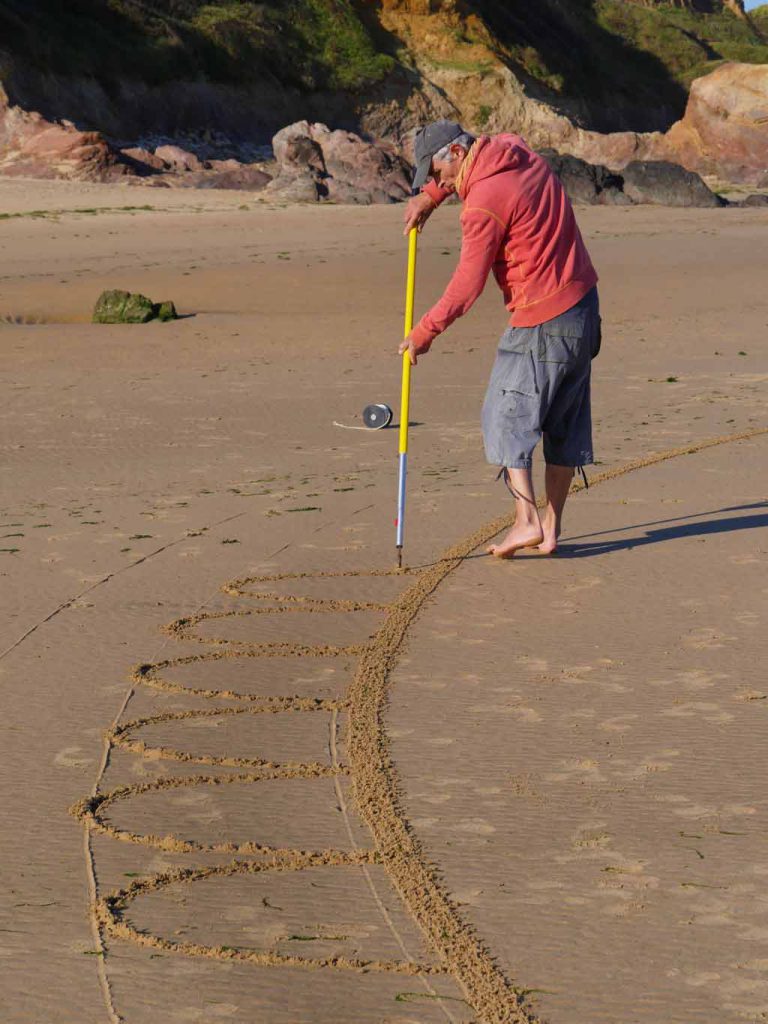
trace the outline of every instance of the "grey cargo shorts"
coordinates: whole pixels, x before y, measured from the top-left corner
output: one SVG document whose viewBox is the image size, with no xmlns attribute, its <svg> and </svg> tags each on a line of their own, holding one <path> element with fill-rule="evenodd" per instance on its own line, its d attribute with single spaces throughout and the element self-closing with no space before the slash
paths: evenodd
<svg viewBox="0 0 768 1024">
<path fill-rule="evenodd" d="M 591 361 L 598 353 L 601 341 L 601 326 L 598 295 L 596 286 L 580 302 L 564 313 L 536 327 L 507 329 L 501 338 L 482 410 L 482 425 L 487 461 L 508 468 L 531 466 L 533 449 L 543 434 L 545 462 L 552 464 L 577 467 L 593 463 L 590 392 Z"/>
</svg>

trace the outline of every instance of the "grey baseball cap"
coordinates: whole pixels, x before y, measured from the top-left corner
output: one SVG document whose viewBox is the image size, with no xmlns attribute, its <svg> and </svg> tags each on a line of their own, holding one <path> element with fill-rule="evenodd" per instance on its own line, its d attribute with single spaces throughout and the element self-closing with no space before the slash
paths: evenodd
<svg viewBox="0 0 768 1024">
<path fill-rule="evenodd" d="M 423 128 L 419 129 L 415 137 L 414 150 L 416 168 L 412 184 L 414 192 L 421 188 L 430 175 L 431 163 L 433 156 L 464 133 L 464 129 L 458 123 L 443 119 L 432 123 Z"/>
</svg>

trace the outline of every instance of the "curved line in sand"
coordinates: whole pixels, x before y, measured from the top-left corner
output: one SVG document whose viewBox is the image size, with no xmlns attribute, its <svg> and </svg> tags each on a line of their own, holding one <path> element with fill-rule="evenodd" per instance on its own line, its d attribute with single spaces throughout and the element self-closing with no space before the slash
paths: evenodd
<svg viewBox="0 0 768 1024">
<path fill-rule="evenodd" d="M 240 715 L 258 715 L 289 711 L 325 711 L 334 712 L 348 708 L 348 701 L 317 701 L 308 706 L 300 705 L 222 708 L 163 713 L 132 720 L 113 727 L 106 735 L 107 740 L 114 746 L 153 760 L 172 760 L 180 762 L 231 767 L 253 767 L 271 769 L 298 770 L 308 768 L 323 767 L 318 765 L 308 765 L 295 762 L 273 762 L 262 758 L 221 755 L 198 755 L 164 746 L 152 746 L 130 735 L 137 730 L 150 726 L 172 722 L 235 716 Z"/>
<path fill-rule="evenodd" d="M 245 591 L 234 595 L 226 590 L 222 591 L 230 596 L 236 596 L 273 602 L 273 604 L 249 609 L 218 613 L 208 613 L 211 618 L 220 617 L 262 615 L 296 612 L 311 613 L 353 612 L 362 611 L 386 611 L 390 608 L 388 604 L 373 602 L 357 601 L 342 599 L 323 599 L 297 595 L 293 597 L 270 592 L 254 593 Z"/>
<path fill-rule="evenodd" d="M 236 874 L 256 874 L 266 871 L 302 870 L 328 866 L 338 867 L 357 866 L 378 863 L 375 851 L 355 850 L 350 853 L 330 850 L 317 853 L 282 851 L 268 861 L 235 861 L 229 864 L 196 869 L 190 868 L 155 874 L 97 900 L 94 910 L 97 919 L 106 934 L 144 946 L 169 952 L 218 960 L 247 962 L 262 966 L 278 966 L 385 972 L 409 975 L 441 975 L 445 973 L 442 967 L 414 962 L 342 957 L 312 958 L 230 947 L 171 941 L 136 929 L 124 916 L 127 909 L 136 898 L 147 892 L 156 892 L 175 884 L 186 884 L 218 876 L 230 876 Z"/>
<path fill-rule="evenodd" d="M 344 765 L 336 767 L 312 763 L 290 767 L 277 767 L 256 773 L 228 774 L 216 776 L 207 775 L 166 777 L 146 783 L 139 783 L 121 786 L 102 794 L 85 798 L 70 808 L 70 813 L 93 831 L 120 841 L 149 846 L 173 853 L 207 852 L 256 855 L 267 854 L 286 860 L 294 856 L 312 856 L 311 852 L 292 848 L 279 848 L 252 842 L 239 844 L 230 842 L 206 843 L 181 839 L 173 835 L 158 836 L 153 834 L 142 834 L 119 828 L 104 820 L 103 811 L 112 804 L 154 792 L 208 785 L 213 787 L 222 785 L 255 783 L 283 779 L 333 778 L 350 773 Z"/>
<path fill-rule="evenodd" d="M 252 584 L 259 583 L 281 582 L 286 580 L 323 579 L 400 576 L 407 574 L 411 570 L 405 569 L 382 569 L 378 570 L 351 570 L 283 573 L 266 575 L 257 575 L 237 578 L 224 584 L 220 588 L 222 592 L 231 596 L 262 597 L 293 602 L 311 601 L 336 603 L 336 599 L 323 599 L 295 596 L 285 596 L 259 592 L 254 593 L 247 590 Z"/>
<path fill-rule="evenodd" d="M 367 644 L 341 645 L 308 645 L 286 641 L 264 642 L 257 642 L 213 636 L 198 636 L 191 631 L 202 622 L 225 619 L 244 617 L 254 614 L 253 610 L 234 610 L 221 612 L 200 612 L 190 616 L 178 618 L 162 628 L 164 633 L 176 639 L 218 646 L 223 646 L 243 649 L 262 657 L 288 657 L 292 656 L 331 657 L 361 654 Z M 261 611 L 278 612 L 284 609 L 276 608 Z M 291 608 L 291 611 L 304 610 Z"/>
<path fill-rule="evenodd" d="M 162 678 L 159 673 L 166 668 L 210 661 L 264 656 L 263 652 L 256 650 L 233 650 L 223 649 L 151 663 L 139 664 L 132 672 L 131 679 L 133 683 L 172 693 L 185 694 L 202 697 L 206 699 L 223 699 L 258 704 L 260 710 L 279 712 L 285 710 L 332 710 L 337 702 L 323 698 L 305 697 L 297 695 L 281 696 L 243 693 L 238 691 L 191 687 Z M 294 656 L 300 657 L 312 656 L 313 650 L 308 648 L 306 652 Z"/>
</svg>

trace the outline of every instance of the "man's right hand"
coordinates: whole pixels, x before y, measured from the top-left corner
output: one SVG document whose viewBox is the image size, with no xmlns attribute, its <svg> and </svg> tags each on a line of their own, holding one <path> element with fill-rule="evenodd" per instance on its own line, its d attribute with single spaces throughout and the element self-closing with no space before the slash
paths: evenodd
<svg viewBox="0 0 768 1024">
<path fill-rule="evenodd" d="M 428 194 L 421 192 L 407 201 L 404 217 L 405 223 L 404 235 L 408 235 L 411 230 L 415 227 L 420 233 L 424 224 L 435 208 L 435 204 Z"/>
</svg>

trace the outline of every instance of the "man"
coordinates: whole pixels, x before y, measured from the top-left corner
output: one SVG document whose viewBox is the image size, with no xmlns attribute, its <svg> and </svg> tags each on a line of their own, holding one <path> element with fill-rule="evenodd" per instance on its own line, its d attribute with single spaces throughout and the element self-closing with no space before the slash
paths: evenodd
<svg viewBox="0 0 768 1024">
<path fill-rule="evenodd" d="M 514 525 L 502 542 L 487 549 L 496 557 L 511 558 L 520 548 L 533 547 L 548 555 L 555 552 L 561 528 L 562 514 L 575 469 L 592 463 L 590 388 L 591 360 L 600 348 L 600 323 L 596 274 L 580 234 L 569 199 L 548 164 L 512 133 L 474 139 L 456 123 L 442 120 L 416 133 L 414 190 L 424 188 L 406 205 L 406 233 L 414 226 L 420 230 L 434 209 L 455 190 L 462 201 L 462 246 L 459 264 L 442 296 L 400 346 L 400 354 L 408 350 L 412 364 L 429 349 L 434 339 L 475 304 L 492 269 L 511 315 L 510 325 L 501 337 L 481 416 L 487 460 L 498 466 L 517 502 Z M 533 448 L 544 435 L 546 509 L 542 518 L 537 510 L 531 470 Z"/>
</svg>

